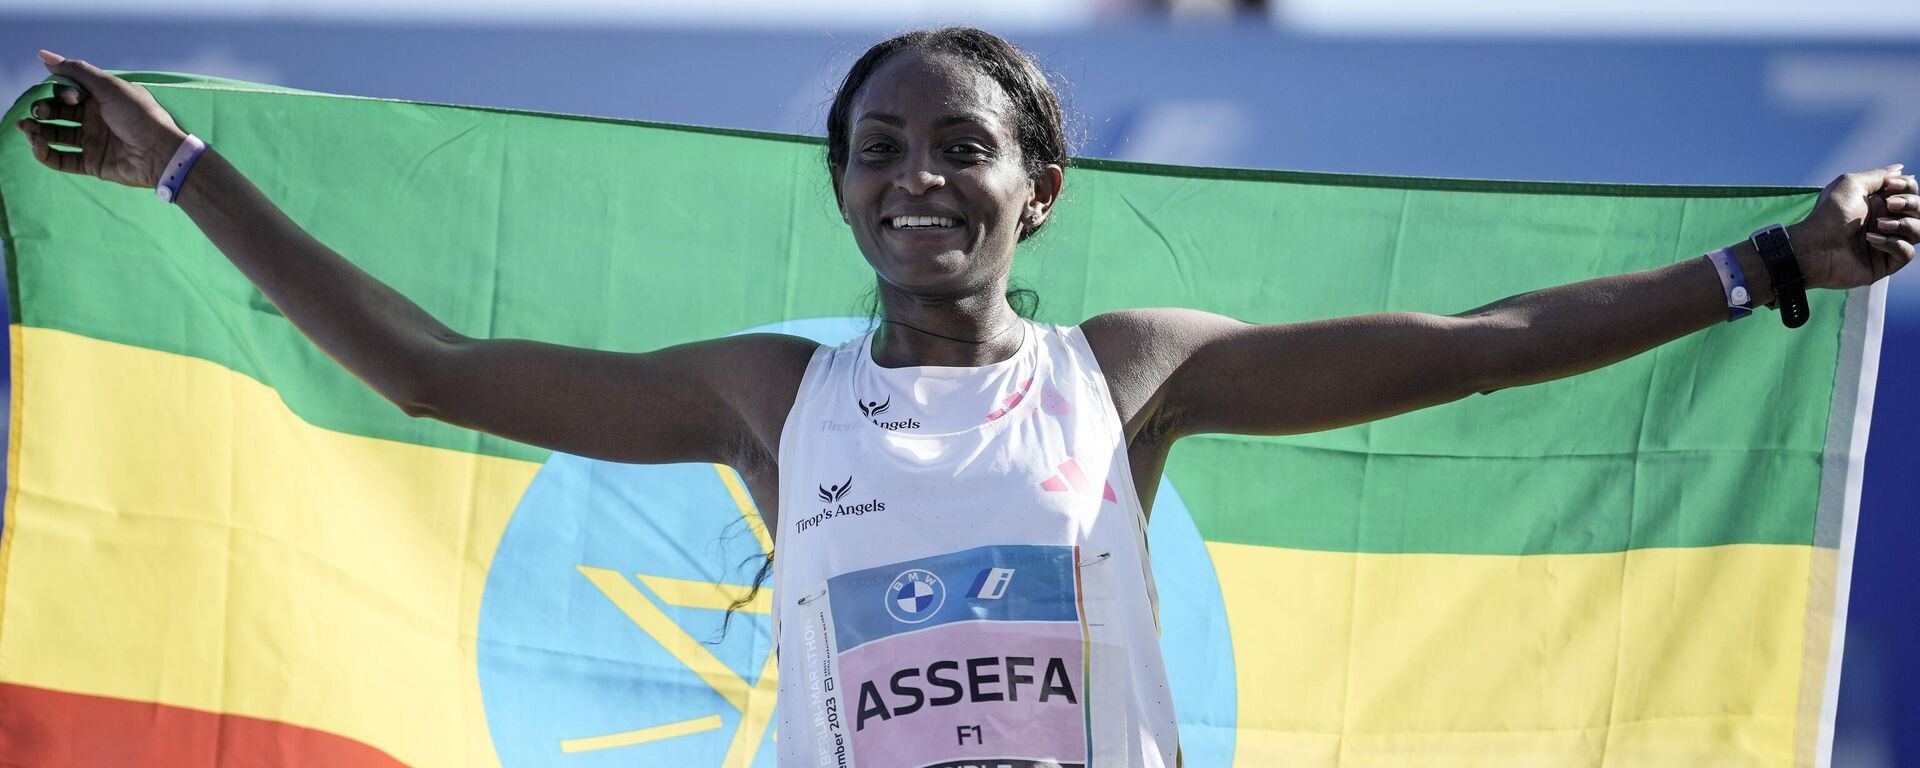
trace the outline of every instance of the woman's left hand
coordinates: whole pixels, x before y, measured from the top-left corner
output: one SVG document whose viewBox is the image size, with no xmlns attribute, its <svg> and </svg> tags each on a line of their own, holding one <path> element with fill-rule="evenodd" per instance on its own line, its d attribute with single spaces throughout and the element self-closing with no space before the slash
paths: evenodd
<svg viewBox="0 0 1920 768">
<path fill-rule="evenodd" d="M 1895 165 L 1840 176 L 1824 188 L 1814 209 L 1802 221 L 1790 228 L 1790 236 L 1808 287 L 1845 289 L 1867 285 L 1894 273 L 1915 259 L 1916 244 L 1920 244 L 1920 187 L 1912 175 L 1902 175 L 1903 166 Z"/>
</svg>

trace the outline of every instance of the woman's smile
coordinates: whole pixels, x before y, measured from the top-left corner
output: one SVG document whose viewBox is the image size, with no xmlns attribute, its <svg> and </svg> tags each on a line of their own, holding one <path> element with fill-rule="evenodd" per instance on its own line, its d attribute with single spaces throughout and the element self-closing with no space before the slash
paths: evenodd
<svg viewBox="0 0 1920 768">
<path fill-rule="evenodd" d="M 954 216 L 932 215 L 899 215 L 882 218 L 881 227 L 884 237 L 914 256 L 929 246 L 961 248 L 969 238 L 965 220 Z"/>
</svg>

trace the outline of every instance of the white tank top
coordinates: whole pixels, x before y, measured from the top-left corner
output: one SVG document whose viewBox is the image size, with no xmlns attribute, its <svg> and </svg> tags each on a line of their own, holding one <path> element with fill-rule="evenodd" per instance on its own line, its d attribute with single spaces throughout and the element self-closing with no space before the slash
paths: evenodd
<svg viewBox="0 0 1920 768">
<path fill-rule="evenodd" d="M 988 366 L 882 369 L 871 360 L 872 333 L 837 348 L 816 350 L 785 424 L 779 454 L 781 499 L 773 594 L 779 669 L 777 745 L 781 765 L 875 768 L 1097 766 L 1152 768 L 1174 764 L 1177 740 L 1171 697 L 1160 652 L 1144 516 L 1134 491 L 1121 428 L 1102 374 L 1080 329 L 1022 321 L 1023 344 L 1011 358 Z"/>
</svg>

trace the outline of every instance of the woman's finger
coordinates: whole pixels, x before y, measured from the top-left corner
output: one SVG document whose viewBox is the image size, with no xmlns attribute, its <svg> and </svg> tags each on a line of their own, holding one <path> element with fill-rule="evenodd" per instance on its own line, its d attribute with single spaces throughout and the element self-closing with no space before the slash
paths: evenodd
<svg viewBox="0 0 1920 768">
<path fill-rule="evenodd" d="M 1901 252 L 1901 246 L 1906 246 L 1910 248 L 1915 244 L 1898 236 L 1888 235 L 1872 232 L 1864 234 L 1865 240 L 1872 249 L 1892 254 L 1897 254 Z"/>
<path fill-rule="evenodd" d="M 1920 193 L 1920 183 L 1916 183 L 1915 176 L 1895 176 L 1890 178 L 1882 189 L 1873 196 L 1880 197 L 1890 197 L 1902 193 L 1909 194 Z"/>
<path fill-rule="evenodd" d="M 29 106 L 29 115 L 39 120 L 63 120 L 80 123 L 84 110 L 83 106 L 63 104 L 56 99 L 49 98 L 35 101 Z"/>
<path fill-rule="evenodd" d="M 1889 272 L 1897 270 L 1909 263 L 1914 259 L 1916 251 L 1916 244 L 1904 240 L 1882 237 L 1870 233 L 1867 237 L 1869 244 L 1874 248 L 1885 253 L 1890 257 Z"/>
<path fill-rule="evenodd" d="M 34 157 L 44 165 L 55 170 L 77 174 L 84 173 L 83 161 L 80 153 L 59 151 L 52 148 L 44 138 L 37 136 L 28 136 Z"/>
<path fill-rule="evenodd" d="M 106 93 L 115 89 L 115 78 L 110 74 L 83 60 L 66 58 L 50 51 L 40 50 L 39 55 L 48 70 L 54 74 L 64 76 L 97 94 Z M 56 86 L 56 96 L 69 103 L 78 103 L 82 94 L 70 86 Z"/>
<path fill-rule="evenodd" d="M 1912 242 L 1920 241 L 1920 218 L 1910 218 L 1882 218 L 1876 224 L 1874 234 L 1878 234 L 1884 237 L 1902 239 Z"/>
<path fill-rule="evenodd" d="M 71 126 L 62 126 L 38 122 L 31 120 L 21 120 L 17 125 L 30 136 L 37 136 L 53 144 L 69 146 L 77 148 L 81 147 L 82 131 L 79 127 Z"/>
<path fill-rule="evenodd" d="M 1910 214 L 1920 210 L 1920 195 L 1910 194 L 1893 194 L 1885 197 L 1887 210 Z"/>
</svg>

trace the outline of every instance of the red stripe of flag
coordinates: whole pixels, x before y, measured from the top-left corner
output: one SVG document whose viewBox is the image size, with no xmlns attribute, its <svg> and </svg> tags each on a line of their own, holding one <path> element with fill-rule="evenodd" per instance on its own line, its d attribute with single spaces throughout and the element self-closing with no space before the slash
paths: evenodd
<svg viewBox="0 0 1920 768">
<path fill-rule="evenodd" d="M 403 768 L 404 764 L 371 746 L 331 733 L 265 719 L 216 713 L 155 703 L 71 693 L 0 682 L 0 765 L 39 768 L 92 767 L 137 768 L 183 768 L 249 766 Z"/>
</svg>

